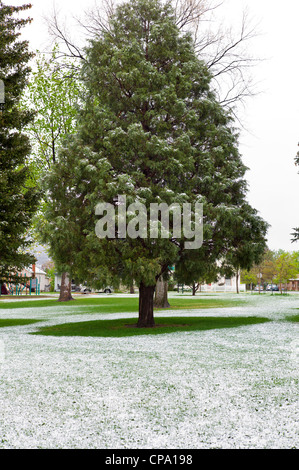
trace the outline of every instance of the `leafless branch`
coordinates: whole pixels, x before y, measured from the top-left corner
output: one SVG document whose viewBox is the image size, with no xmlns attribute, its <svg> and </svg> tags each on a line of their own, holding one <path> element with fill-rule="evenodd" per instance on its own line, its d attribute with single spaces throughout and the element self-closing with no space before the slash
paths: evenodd
<svg viewBox="0 0 299 470">
<path fill-rule="evenodd" d="M 177 25 L 182 31 L 191 33 L 193 36 L 196 53 L 207 65 L 213 78 L 213 85 L 221 103 L 230 108 L 235 104 L 244 103 L 246 98 L 255 94 L 250 71 L 258 63 L 259 59 L 251 56 L 246 46 L 257 36 L 256 26 L 252 28 L 247 10 L 243 14 L 238 32 L 229 27 L 225 28 L 215 20 L 215 14 L 225 0 L 172 0 L 172 5 L 175 11 Z M 84 33 L 85 39 L 94 38 L 103 34 L 111 33 L 109 21 L 115 11 L 115 5 L 121 3 L 121 0 L 103 0 L 99 3 L 95 3 L 93 8 L 85 12 L 84 18 L 74 18 L 79 30 Z M 78 38 L 73 39 L 59 16 L 56 8 L 54 6 L 52 16 L 48 21 L 49 32 L 54 39 L 65 45 L 61 55 L 80 61 L 85 59 L 84 49 L 78 45 Z"/>
<path fill-rule="evenodd" d="M 102 0 L 101 5 L 95 4 L 93 8 L 86 11 L 85 14 L 85 19 L 77 18 L 76 19 L 78 23 L 86 33 L 92 37 L 99 36 L 104 32 L 106 33 L 110 33 L 110 24 L 109 20 L 113 15 L 115 11 L 115 0 Z"/>
<path fill-rule="evenodd" d="M 239 31 L 232 30 L 232 27 L 224 28 L 221 24 L 215 29 L 216 22 L 214 16 L 214 12 L 221 4 L 212 4 L 207 0 L 176 0 L 175 7 L 178 11 L 179 25 L 183 30 L 187 29 L 193 35 L 195 47 L 198 57 L 202 59 L 206 64 L 213 78 L 214 87 L 221 103 L 225 106 L 230 108 L 234 105 L 240 103 L 244 103 L 246 98 L 255 94 L 253 81 L 250 73 L 253 67 L 257 65 L 261 59 L 252 56 L 248 51 L 247 47 L 258 34 L 256 26 L 252 27 L 248 12 L 245 10 L 241 19 Z"/>
<path fill-rule="evenodd" d="M 193 28 L 198 26 L 199 22 L 203 20 L 207 13 L 212 11 L 219 7 L 221 2 L 213 6 L 210 1 L 206 0 L 174 0 L 172 2 L 176 15 L 176 23 L 180 29 L 186 28 L 191 25 Z"/>
<path fill-rule="evenodd" d="M 74 41 L 69 33 L 65 24 L 61 24 L 57 10 L 55 5 L 53 5 L 53 12 L 51 17 L 46 19 L 50 36 L 52 36 L 54 41 L 61 43 L 67 48 L 63 53 L 63 57 L 69 57 L 75 59 L 85 60 L 84 53 L 76 41 Z"/>
</svg>

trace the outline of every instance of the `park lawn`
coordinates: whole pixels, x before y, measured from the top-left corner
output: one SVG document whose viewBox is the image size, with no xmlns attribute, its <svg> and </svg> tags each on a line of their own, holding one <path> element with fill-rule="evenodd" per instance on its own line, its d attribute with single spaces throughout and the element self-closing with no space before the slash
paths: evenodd
<svg viewBox="0 0 299 470">
<path fill-rule="evenodd" d="M 286 320 L 294 322 L 297 322 L 295 323 L 299 322 L 299 313 L 298 315 L 294 315 L 286 317 Z"/>
<path fill-rule="evenodd" d="M 24 299 L 23 301 L 21 296 L 18 300 L 10 300 L 9 302 L 5 302 L 5 298 L 1 296 L 0 306 L 0 312 L 2 311 L 1 310 L 5 310 L 23 308 L 32 308 L 37 307 L 41 308 L 46 307 L 52 307 L 59 303 L 54 301 L 57 299 L 53 299 L 31 300 L 26 300 L 29 299 L 27 297 L 25 301 Z"/>
<path fill-rule="evenodd" d="M 63 308 L 64 306 L 69 307 L 75 306 L 73 314 L 80 313 L 105 313 L 138 312 L 138 297 L 127 298 L 129 297 L 106 296 L 108 297 L 93 298 L 83 297 L 67 302 L 59 302 L 55 299 L 29 300 L 19 300 L 8 302 L 0 302 L 0 310 L 25 308 L 38 309 L 48 307 L 53 307 L 58 306 Z M 245 305 L 246 303 L 245 299 L 236 300 L 232 299 L 214 298 L 207 298 L 198 296 L 194 298 L 169 298 L 170 305 L 169 309 L 195 309 L 218 308 L 233 307 Z M 154 309 L 158 311 L 159 309 Z"/>
<path fill-rule="evenodd" d="M 127 319 L 104 320 L 86 321 L 60 324 L 58 325 L 41 327 L 38 331 L 30 334 L 37 335 L 60 336 L 76 336 L 99 337 L 123 337 L 139 335 L 152 335 L 168 333 L 198 331 L 223 328 L 231 328 L 256 324 L 263 323 L 271 320 L 261 317 L 159 317 L 155 319 L 155 328 L 136 328 L 136 319 Z"/>
<path fill-rule="evenodd" d="M 204 296 L 199 295 L 192 298 L 188 297 L 187 298 L 181 297 L 169 298 L 168 300 L 170 304 L 170 309 L 191 309 L 214 308 L 221 308 L 243 306 L 249 302 L 244 299 L 236 299 L 234 296 L 234 299 L 226 298 L 212 298 Z"/>
<path fill-rule="evenodd" d="M 37 323 L 38 322 L 42 320 L 24 319 L 14 319 L 8 318 L 10 319 L 0 319 L 0 328 L 4 327 L 21 326 Z"/>
</svg>

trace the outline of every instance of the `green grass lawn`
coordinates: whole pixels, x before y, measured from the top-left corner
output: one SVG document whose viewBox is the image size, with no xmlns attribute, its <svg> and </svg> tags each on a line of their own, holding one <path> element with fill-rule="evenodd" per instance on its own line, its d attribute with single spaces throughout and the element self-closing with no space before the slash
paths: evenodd
<svg viewBox="0 0 299 470">
<path fill-rule="evenodd" d="M 0 310 L 4 315 L 6 309 L 17 309 L 24 308 L 38 311 L 42 308 L 45 315 L 48 307 L 58 307 L 61 314 L 66 307 L 66 314 L 84 314 L 131 313 L 136 314 L 135 318 L 111 320 L 101 320 L 67 323 L 43 327 L 31 334 L 36 334 L 62 336 L 85 336 L 106 337 L 113 336 L 117 337 L 150 334 L 172 333 L 178 331 L 190 331 L 223 328 L 229 328 L 265 322 L 267 318 L 245 317 L 168 317 L 159 317 L 159 311 L 165 311 L 165 309 L 155 309 L 156 328 L 141 329 L 136 327 L 138 311 L 138 298 L 108 296 L 99 298 L 87 297 L 77 298 L 73 301 L 67 302 L 59 302 L 55 299 L 25 300 L 19 300 L 14 302 L 0 303 Z M 212 298 L 199 296 L 194 298 L 187 298 L 181 297 L 169 299 L 171 310 L 192 309 L 196 310 L 214 308 L 233 307 L 246 304 L 244 300 L 224 298 Z M 38 320 L 22 319 L 0 319 L 0 327 L 23 325 L 33 323 Z M 49 312 L 49 320 L 51 317 L 51 312 Z"/>
<path fill-rule="evenodd" d="M 36 323 L 42 320 L 23 319 L 0 319 L 0 328 L 4 327 L 19 326 L 27 325 Z"/>
<path fill-rule="evenodd" d="M 62 308 L 65 306 L 69 308 L 73 306 L 76 307 L 72 313 L 81 313 L 79 306 L 87 313 L 105 313 L 128 312 L 138 312 L 138 297 L 108 297 L 92 298 L 84 297 L 68 302 L 59 302 L 55 299 L 29 300 L 18 300 L 10 302 L 0 302 L 0 311 L 7 309 L 30 308 L 30 309 L 60 306 Z M 169 301 L 170 305 L 169 309 L 191 309 L 214 308 L 233 307 L 247 304 L 245 300 L 222 299 L 208 298 L 198 296 L 194 298 L 170 298 Z M 160 309 L 154 309 L 158 311 Z M 78 312 L 76 311 L 78 307 Z"/>
<path fill-rule="evenodd" d="M 39 335 L 62 336 L 78 336 L 101 337 L 124 337 L 129 336 L 167 333 L 195 331 L 224 328 L 230 328 L 267 322 L 270 319 L 258 317 L 157 317 L 155 320 L 156 326 L 153 328 L 136 328 L 136 319 L 99 320 L 82 322 L 68 323 L 58 325 L 41 327 L 37 332 L 30 334 Z"/>
<path fill-rule="evenodd" d="M 294 316 L 290 316 L 286 317 L 286 320 L 294 322 L 297 322 L 295 323 L 299 322 L 299 315 L 292 315 Z"/>
</svg>

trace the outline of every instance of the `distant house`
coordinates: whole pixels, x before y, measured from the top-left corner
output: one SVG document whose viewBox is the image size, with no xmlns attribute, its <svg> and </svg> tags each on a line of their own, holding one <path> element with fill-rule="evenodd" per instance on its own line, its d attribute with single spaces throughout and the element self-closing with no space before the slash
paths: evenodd
<svg viewBox="0 0 299 470">
<path fill-rule="evenodd" d="M 47 275 L 45 271 L 43 271 L 39 266 L 35 266 L 35 278 L 36 278 L 38 282 L 40 287 L 40 291 L 49 291 L 50 285 L 50 280 Z M 31 278 L 33 277 L 34 272 L 32 268 L 26 268 L 22 270 L 22 272 L 18 274 L 21 274 L 22 276 L 26 275 L 26 277 Z"/>
<path fill-rule="evenodd" d="M 59 292 L 60 290 L 61 285 L 62 277 L 60 273 L 55 273 L 55 275 L 54 288 L 55 292 Z M 76 285 L 74 280 L 72 278 L 71 286 L 71 290 L 74 291 L 80 290 L 79 286 Z"/>
<path fill-rule="evenodd" d="M 54 290 L 55 292 L 60 291 L 61 281 L 61 274 L 57 273 L 55 273 Z"/>
<path fill-rule="evenodd" d="M 199 287 L 198 291 L 203 292 L 237 292 L 237 278 L 235 277 L 230 278 L 222 277 L 216 282 L 203 284 Z M 240 275 L 238 278 L 238 292 L 246 292 L 246 285 L 240 283 Z M 191 286 L 183 286 L 179 284 L 175 289 L 178 287 L 179 291 L 183 290 L 184 291 L 192 290 Z"/>
<path fill-rule="evenodd" d="M 299 291 L 299 273 L 296 278 L 290 279 L 289 280 L 287 285 L 287 289 L 291 291 Z"/>
<path fill-rule="evenodd" d="M 208 284 L 205 284 L 201 286 L 201 291 L 222 292 L 236 292 L 237 288 L 237 279 L 235 276 L 231 278 L 222 277 L 216 282 Z M 240 283 L 240 275 L 238 278 L 238 288 L 239 292 L 246 291 L 246 285 Z"/>
</svg>

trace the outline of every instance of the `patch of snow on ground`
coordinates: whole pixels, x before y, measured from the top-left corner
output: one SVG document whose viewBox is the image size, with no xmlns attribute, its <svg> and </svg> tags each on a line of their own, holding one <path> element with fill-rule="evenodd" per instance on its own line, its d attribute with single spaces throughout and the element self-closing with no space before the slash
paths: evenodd
<svg viewBox="0 0 299 470">
<path fill-rule="evenodd" d="M 42 325 L 101 318 L 132 317 L 131 313 L 96 315 L 85 314 L 72 315 L 73 307 L 56 306 L 38 309 L 18 309 L 2 310 L 0 318 L 34 318 L 44 320 L 38 324 L 0 328 L 0 341 L 4 354 L 0 355 L 0 448 L 96 448 L 100 449 L 139 448 L 165 449 L 258 448 L 297 448 L 299 444 L 298 427 L 298 324 L 284 321 L 285 316 L 296 314 L 299 301 L 297 296 L 252 296 L 244 295 L 235 298 L 249 300 L 249 305 L 218 309 L 160 311 L 156 316 L 183 315 L 217 316 L 221 315 L 264 316 L 271 318 L 272 322 L 242 327 L 198 332 L 180 332 L 171 334 L 122 338 L 54 337 L 28 335 Z"/>
</svg>

